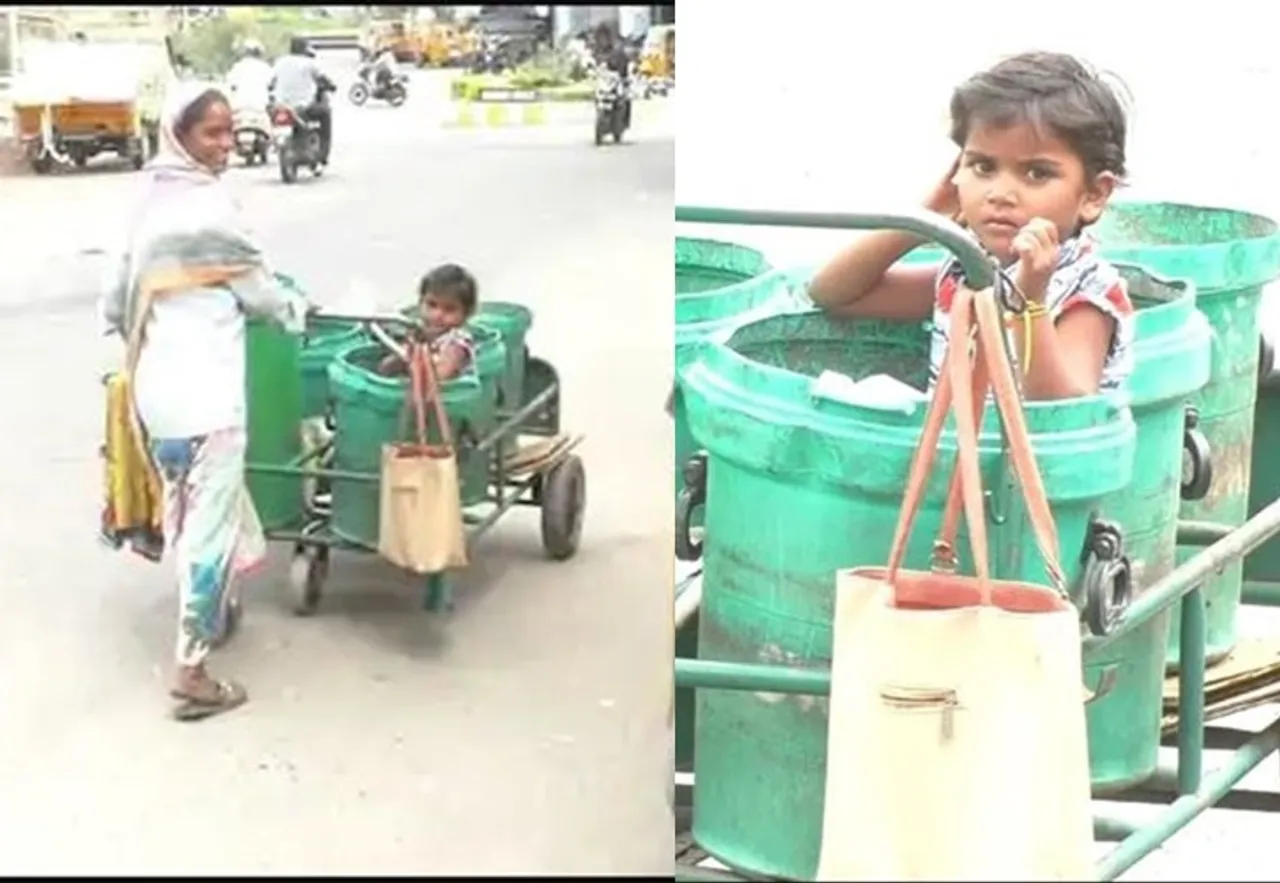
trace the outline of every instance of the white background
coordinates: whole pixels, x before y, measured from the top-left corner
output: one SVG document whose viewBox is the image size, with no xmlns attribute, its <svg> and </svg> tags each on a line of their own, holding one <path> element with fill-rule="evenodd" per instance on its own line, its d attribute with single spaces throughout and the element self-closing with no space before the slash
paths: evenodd
<svg viewBox="0 0 1280 883">
<path fill-rule="evenodd" d="M 1006 54 L 1033 49 L 1068 51 L 1121 77 L 1132 94 L 1129 146 L 1130 198 L 1178 200 L 1250 209 L 1280 217 L 1280 182 L 1275 145 L 1280 99 L 1280 75 L 1275 32 L 1264 5 L 1232 0 L 1192 5 L 1146 5 L 1127 0 L 1005 4 L 923 2 L 839 3 L 799 0 L 765 7 L 727 0 L 698 0 L 681 8 L 678 60 L 677 202 L 684 203 L 863 210 L 917 202 L 955 154 L 946 134 L 949 93 L 962 79 Z M 734 240 L 769 244 L 777 257 L 825 255 L 831 237 L 762 235 L 757 231 L 734 231 Z"/>
</svg>

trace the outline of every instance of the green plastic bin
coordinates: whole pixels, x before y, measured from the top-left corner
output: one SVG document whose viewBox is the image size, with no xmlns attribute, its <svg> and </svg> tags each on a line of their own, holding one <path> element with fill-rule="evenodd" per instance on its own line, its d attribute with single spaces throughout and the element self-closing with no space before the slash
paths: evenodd
<svg viewBox="0 0 1280 883">
<path fill-rule="evenodd" d="M 503 399 L 502 389 L 509 366 L 504 338 L 496 328 L 473 322 L 470 330 L 475 344 L 474 369 L 481 386 L 481 413 L 475 426 L 479 437 L 487 436 L 497 426 L 500 404 Z"/>
<path fill-rule="evenodd" d="M 492 328 L 500 334 L 504 349 L 505 371 L 499 390 L 498 409 L 512 414 L 523 404 L 525 364 L 528 357 L 527 336 L 533 321 L 533 313 L 529 308 L 515 303 L 496 301 L 481 301 L 475 314 L 471 320 L 471 325 Z"/>
<path fill-rule="evenodd" d="M 763 307 L 747 308 L 747 319 L 775 309 L 779 312 L 812 308 L 812 302 L 804 294 L 817 266 L 788 268 L 785 272 L 769 272 L 746 283 L 746 292 L 728 291 L 729 298 L 739 294 L 749 301 L 758 296 Z M 690 317 L 683 336 L 677 322 L 677 369 L 693 359 L 701 339 L 725 333 L 740 317 L 731 315 L 722 321 L 715 317 L 719 302 L 713 301 L 686 301 L 686 313 Z M 693 771 L 696 721 L 696 691 L 679 687 L 676 692 L 675 749 L 677 770 Z M 689 431 L 679 393 L 675 399 L 676 431 L 676 493 L 683 487 L 682 465 L 698 447 Z M 676 658 L 697 659 L 699 617 L 695 611 L 676 632 Z M 901 259 L 901 264 L 942 263 L 949 253 L 934 244 L 916 247 Z M 716 280 L 715 273 L 697 270 L 697 264 L 691 264 L 687 271 L 692 284 Z M 706 323 L 697 320 L 695 309 L 705 309 L 712 318 Z M 677 296 L 677 312 L 681 309 L 681 299 Z M 726 243 L 712 242 L 712 246 L 726 246 Z M 681 284 L 678 266 L 677 287 Z M 694 524 L 701 524 L 701 518 L 695 518 Z M 758 266 L 765 266 L 761 257 Z"/>
<path fill-rule="evenodd" d="M 1105 257 L 1138 265 L 1170 278 L 1187 279 L 1196 286 L 1197 306 L 1212 328 L 1211 379 L 1192 400 L 1212 454 L 1213 478 L 1207 494 L 1200 500 L 1182 502 L 1180 518 L 1238 526 L 1247 518 L 1259 348 L 1258 313 L 1263 286 L 1280 275 L 1280 227 L 1271 219 L 1239 211 L 1170 203 L 1123 202 L 1111 205 L 1096 228 Z M 1207 622 L 1207 655 L 1210 665 L 1224 659 L 1236 645 L 1243 568 L 1238 560 L 1204 584 Z M 1167 660 L 1175 668 L 1179 653 L 1178 614 L 1174 607 Z M 1196 553 L 1198 549 L 1179 550 L 1179 562 Z"/>
<path fill-rule="evenodd" d="M 360 327 L 334 324 L 322 324 L 314 331 L 309 331 L 301 344 L 300 361 L 302 384 L 303 415 L 306 419 L 325 416 L 330 400 L 328 367 L 340 352 L 362 341 L 364 337 Z"/>
<path fill-rule="evenodd" d="M 300 338 L 267 321 L 254 319 L 246 322 L 246 354 L 247 462 L 275 466 L 290 465 L 301 456 L 300 427 L 303 415 L 303 384 L 300 366 Z M 295 524 L 301 519 L 303 503 L 301 479 L 295 477 L 257 474 L 249 471 L 246 484 L 263 527 L 269 531 Z"/>
<path fill-rule="evenodd" d="M 1186 417 L 1188 403 L 1210 378 L 1210 329 L 1207 321 L 1195 308 L 1195 290 L 1190 283 L 1160 279 L 1134 267 L 1120 267 L 1137 310 L 1135 322 L 1134 368 L 1124 391 L 1136 425 L 1136 453 L 1131 484 L 1106 502 L 1105 511 L 1122 528 L 1125 552 L 1130 559 L 1135 596 L 1170 572 L 1175 564 L 1179 493 L 1183 475 L 1184 438 L 1188 431 Z M 1131 787 L 1149 778 L 1156 770 L 1161 732 L 1166 653 L 1170 612 L 1164 611 L 1131 634 L 1085 657 L 1086 684 L 1098 684 L 1109 669 L 1115 674 L 1112 689 L 1086 706 L 1093 792 L 1105 795 Z"/>
<path fill-rule="evenodd" d="M 387 443 L 412 440 L 417 435 L 413 419 L 405 414 L 407 377 L 381 377 L 375 367 L 386 351 L 378 343 L 362 343 L 341 352 L 329 367 L 330 388 L 333 394 L 337 429 L 334 444 L 334 470 L 379 475 L 382 447 Z M 379 487 L 376 481 L 333 480 L 331 530 L 343 540 L 372 548 L 377 546 L 379 523 Z M 483 418 L 484 404 L 481 382 L 474 376 L 464 376 L 445 383 L 440 392 L 456 438 Z M 461 495 L 464 506 L 480 502 L 486 497 L 489 460 L 485 457 L 465 457 L 459 461 Z M 431 440 L 439 440 L 434 420 L 428 415 Z"/>
<path fill-rule="evenodd" d="M 702 341 L 730 331 L 735 323 L 758 312 L 785 291 L 785 279 L 775 272 L 762 253 L 752 248 L 724 241 L 678 236 L 675 241 L 675 371 L 694 358 Z M 677 384 L 671 401 L 675 446 L 674 487 L 677 497 L 684 487 L 683 466 L 699 448 L 690 431 L 682 395 Z M 690 770 L 693 765 L 694 692 L 681 688 L 676 695 L 676 761 L 678 770 Z M 698 618 L 696 612 L 676 635 L 677 658 L 696 658 Z M 695 512 L 692 522 L 696 527 L 702 524 L 702 512 Z"/>
<path fill-rule="evenodd" d="M 505 395 L 504 391 L 508 383 L 511 366 L 505 337 L 499 327 L 489 323 L 480 323 L 473 318 L 467 325 L 475 346 L 474 362 L 473 367 L 482 387 L 482 407 L 474 428 L 481 437 L 488 434 L 498 423 L 498 413 Z M 418 306 L 414 304 L 401 309 L 400 314 L 412 320 L 417 321 Z"/>
<path fill-rule="evenodd" d="M 353 323 L 343 323 L 316 321 L 301 339 L 299 361 L 302 378 L 302 406 L 304 418 L 320 417 L 325 414 L 329 400 L 327 368 L 338 352 L 361 339 L 358 327 Z M 278 284 L 305 297 L 305 291 L 293 277 L 276 271 L 274 277 Z"/>
<path fill-rule="evenodd" d="M 683 365 L 693 358 L 704 341 L 730 331 L 737 323 L 759 311 L 786 291 L 786 275 L 775 273 L 761 252 L 741 245 L 717 240 L 677 237 L 675 243 L 675 365 L 677 375 Z M 699 447 L 690 431 L 682 396 L 677 386 L 672 404 L 675 427 L 675 491 L 677 496 L 683 487 L 683 466 Z"/>
<path fill-rule="evenodd" d="M 824 669 L 831 666 L 835 571 L 845 567 L 882 565 L 887 557 L 911 457 L 920 434 L 926 404 L 923 395 L 898 407 L 837 401 L 815 395 L 814 379 L 828 368 L 857 379 L 886 373 L 923 391 L 927 385 L 928 324 L 829 320 L 816 311 L 775 316 L 740 326 L 726 344 L 708 343 L 680 375 L 691 427 L 709 456 L 698 655 L 700 659 Z M 695 745 L 697 768 L 693 833 L 698 844 L 731 868 L 764 878 L 814 879 L 819 854 L 826 759 L 827 703 L 821 698 L 707 690 L 698 693 Z M 1127 407 L 1100 396 L 1027 406 L 1028 428 L 1058 527 L 1067 578 L 1075 581 L 1085 535 L 1095 513 L 1131 480 L 1136 428 Z M 989 528 L 993 576 L 1043 582 L 1043 568 L 1002 448 L 993 408 L 984 421 L 980 453 L 993 523 Z M 946 432 L 904 566 L 927 569 L 954 460 L 953 436 Z M 957 545 L 962 570 L 972 572 L 964 531 Z"/>
</svg>

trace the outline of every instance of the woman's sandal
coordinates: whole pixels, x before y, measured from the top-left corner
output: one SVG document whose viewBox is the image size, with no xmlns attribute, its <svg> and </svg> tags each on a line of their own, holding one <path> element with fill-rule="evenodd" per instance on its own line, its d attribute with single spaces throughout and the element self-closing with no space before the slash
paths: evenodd
<svg viewBox="0 0 1280 883">
<path fill-rule="evenodd" d="M 179 721 L 197 721 L 229 711 L 245 703 L 248 697 L 246 689 L 237 682 L 228 680 L 210 680 L 215 695 L 193 695 L 174 690 L 170 691 L 170 696 L 178 701 L 172 710 L 172 716 Z"/>
</svg>

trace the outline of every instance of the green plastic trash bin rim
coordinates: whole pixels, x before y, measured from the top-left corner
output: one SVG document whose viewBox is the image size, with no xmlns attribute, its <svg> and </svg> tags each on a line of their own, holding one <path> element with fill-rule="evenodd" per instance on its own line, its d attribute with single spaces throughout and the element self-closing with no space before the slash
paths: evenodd
<svg viewBox="0 0 1280 883">
<path fill-rule="evenodd" d="M 1197 287 L 1192 279 L 1168 277 L 1138 263 L 1117 260 L 1112 262 L 1129 283 L 1135 306 L 1134 349 L 1134 370 L 1121 390 L 1105 394 L 1130 407 L 1145 407 L 1188 395 L 1201 389 L 1210 379 L 1212 326 L 1195 307 Z M 804 292 L 821 265 L 810 264 L 788 268 L 794 312 L 816 309 Z M 895 263 L 909 265 L 941 263 L 949 254 L 935 246 L 918 246 Z M 753 315 L 712 339 L 723 344 L 739 327 L 761 317 Z M 1143 279 L 1143 290 L 1134 292 L 1134 280 Z M 1156 297 L 1153 288 L 1160 291 L 1159 303 L 1151 303 Z"/>
<path fill-rule="evenodd" d="M 677 237 L 675 275 L 677 281 L 682 268 L 708 268 L 727 272 L 741 277 L 740 281 L 713 288 L 690 292 L 675 291 L 675 321 L 678 334 L 681 327 L 721 321 L 758 306 L 777 293 L 773 287 L 786 282 L 786 273 L 775 275 L 776 271 L 759 250 L 731 242 L 699 238 Z M 681 260 L 681 250 L 701 249 L 729 259 L 722 261 L 697 264 Z M 762 287 L 758 284 L 763 276 L 771 280 Z"/>
<path fill-rule="evenodd" d="M 747 279 L 763 274 L 773 268 L 762 251 L 754 247 L 735 242 L 707 237 L 676 236 L 674 247 L 675 268 L 685 267 L 715 270 Z M 702 292 L 690 292 L 684 293 L 677 291 L 677 296 L 696 296 Z M 697 260 L 713 254 L 712 260 Z"/>
<path fill-rule="evenodd" d="M 1209 321 L 1195 308 L 1196 288 L 1192 280 L 1167 278 L 1145 267 L 1122 262 L 1114 262 L 1125 280 L 1134 307 L 1133 370 L 1120 391 L 1114 394 L 1134 408 L 1146 408 L 1184 398 L 1202 388 L 1209 380 L 1211 372 L 1211 350 L 1213 331 Z"/>
<path fill-rule="evenodd" d="M 779 427 L 790 433 L 799 430 L 838 440 L 854 438 L 868 450 L 913 450 L 929 400 L 925 393 L 899 407 L 852 402 L 813 394 L 816 377 L 759 362 L 734 351 L 730 343 L 710 342 L 699 348 L 698 357 L 677 372 L 682 399 L 700 398 L 722 412 L 731 411 L 776 435 Z M 1132 448 L 1137 434 L 1132 414 L 1120 396 L 1096 395 L 1064 401 L 1030 402 L 1023 404 L 1031 430 L 1031 442 L 1052 499 L 1076 499 L 1125 487 L 1132 474 L 1132 458 L 1115 456 Z M 1083 457 L 1099 457 L 1099 467 L 1078 488 L 1050 488 L 1055 459 Z M 982 452 L 999 452 L 1003 447 L 996 408 L 989 406 L 984 418 L 980 443 Z M 948 450 L 955 447 L 951 418 L 939 444 Z M 718 455 L 716 439 L 699 438 L 699 442 Z M 798 321 L 822 313 L 815 310 L 790 315 Z M 819 462 L 804 467 L 815 477 L 823 471 Z M 744 450 L 750 445 L 743 434 L 737 438 Z M 1053 425 L 1053 432 L 1037 431 L 1038 426 Z M 697 413 L 689 413 L 692 425 L 700 422 Z M 1068 470 L 1079 482 L 1079 469 Z M 774 321 L 784 317 L 774 316 L 760 321 Z"/>
<path fill-rule="evenodd" d="M 338 352 L 328 369 L 331 394 L 336 398 L 347 402 L 364 404 L 383 414 L 400 414 L 404 409 L 408 377 L 384 377 L 360 362 L 371 360 L 374 364 L 387 353 L 385 347 L 376 343 L 361 342 Z M 466 404 L 481 396 L 481 383 L 477 376 L 467 374 L 441 384 L 441 397 L 445 406 Z M 372 359 L 360 359 L 367 354 Z"/>
<path fill-rule="evenodd" d="M 475 313 L 468 321 L 472 324 L 484 324 L 504 330 L 509 326 L 515 329 L 515 333 L 525 333 L 530 329 L 534 318 L 532 310 L 521 304 L 503 301 L 481 301 Z"/>
<path fill-rule="evenodd" d="M 1200 296 L 1261 286 L 1280 276 L 1280 224 L 1264 216 L 1231 209 L 1170 202 L 1113 201 L 1091 232 L 1100 244 L 1102 254 L 1107 260 L 1127 262 L 1147 267 L 1167 277 L 1193 280 Z M 1184 215 L 1182 224 L 1173 222 Z"/>
</svg>

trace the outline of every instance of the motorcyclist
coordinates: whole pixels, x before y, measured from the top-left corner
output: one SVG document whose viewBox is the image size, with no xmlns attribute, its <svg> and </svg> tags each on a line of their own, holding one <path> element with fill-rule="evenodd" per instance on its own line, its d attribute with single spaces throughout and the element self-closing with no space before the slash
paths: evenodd
<svg viewBox="0 0 1280 883">
<path fill-rule="evenodd" d="M 388 46 L 384 46 L 376 55 L 369 66 L 375 78 L 375 87 L 380 91 L 385 90 L 393 81 L 398 72 L 397 62 L 393 50 Z"/>
<path fill-rule="evenodd" d="M 628 84 L 630 69 L 630 58 L 621 39 L 607 23 L 603 23 L 596 29 L 593 50 L 593 56 L 597 65 L 603 68 L 614 71 L 622 78 L 624 86 Z"/>
<path fill-rule="evenodd" d="M 320 156 L 318 160 L 320 165 L 328 165 L 332 140 L 332 117 L 326 94 L 336 88 L 332 81 L 321 72 L 314 59 L 314 55 L 305 39 L 294 36 L 290 41 L 288 54 L 282 56 L 275 62 L 270 88 L 274 101 L 292 108 L 304 119 L 315 121 L 319 126 Z"/>
<path fill-rule="evenodd" d="M 259 113 L 265 112 L 269 99 L 270 86 L 273 75 L 272 66 L 264 59 L 265 51 L 261 43 L 253 39 L 247 39 L 241 47 L 242 56 L 231 68 L 226 77 L 233 101 L 233 110 L 244 110 Z"/>
<path fill-rule="evenodd" d="M 603 23 L 596 29 L 593 50 L 593 58 L 598 69 L 609 70 L 617 74 L 619 78 L 620 99 L 624 102 L 626 124 L 630 126 L 631 109 L 630 58 L 621 39 L 607 23 Z"/>
</svg>

